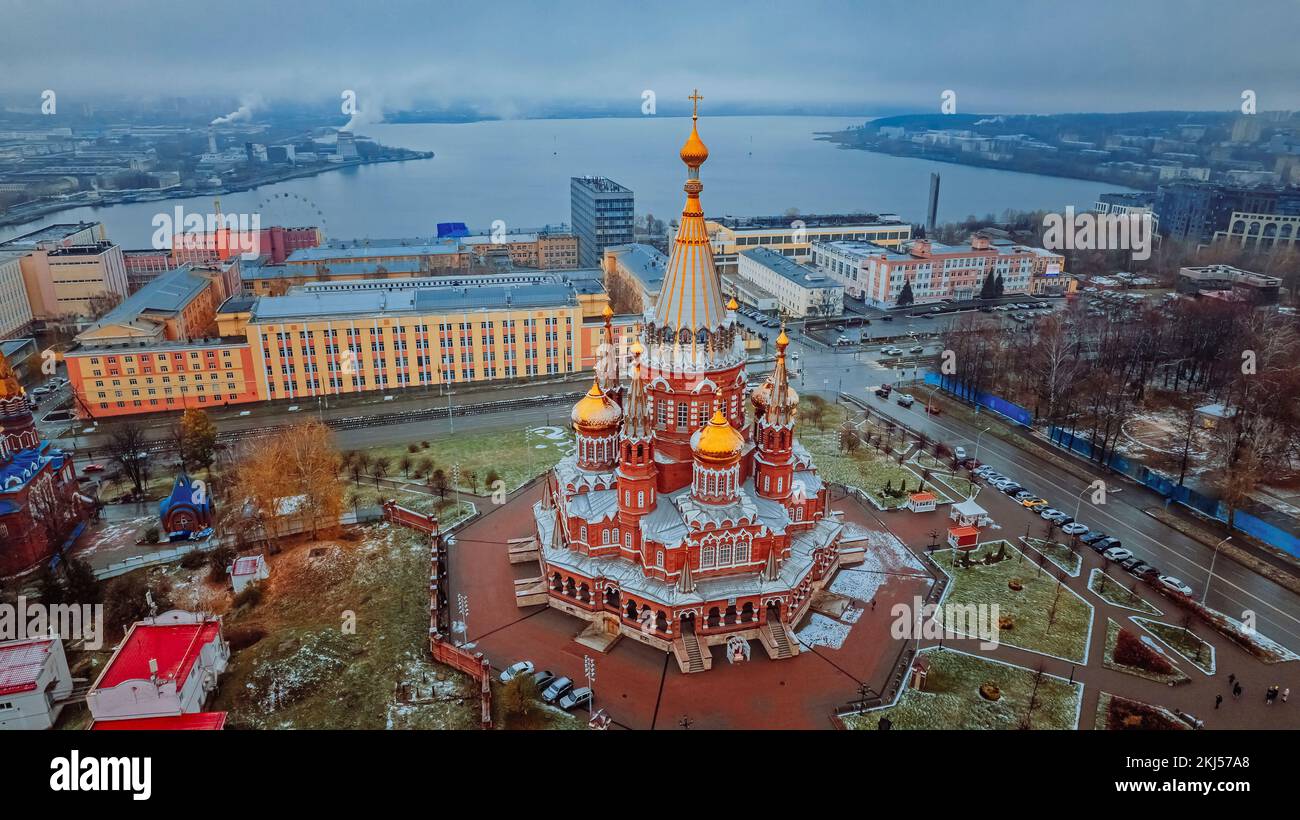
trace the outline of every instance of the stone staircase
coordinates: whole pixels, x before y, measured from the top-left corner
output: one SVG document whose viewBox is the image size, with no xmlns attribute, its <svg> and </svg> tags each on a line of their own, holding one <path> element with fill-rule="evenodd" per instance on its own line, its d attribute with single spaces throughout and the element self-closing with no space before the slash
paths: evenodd
<svg viewBox="0 0 1300 820">
<path fill-rule="evenodd" d="M 706 671 L 711 668 L 712 662 L 711 654 L 706 649 L 701 647 L 696 636 L 692 633 L 683 633 L 676 638 L 673 643 L 673 652 L 682 672 L 688 674 Z"/>
<path fill-rule="evenodd" d="M 800 653 L 797 641 L 790 636 L 784 625 L 778 621 L 771 621 L 763 625 L 760 631 L 763 638 L 763 644 L 770 657 L 774 659 L 783 659 L 792 657 Z"/>
</svg>

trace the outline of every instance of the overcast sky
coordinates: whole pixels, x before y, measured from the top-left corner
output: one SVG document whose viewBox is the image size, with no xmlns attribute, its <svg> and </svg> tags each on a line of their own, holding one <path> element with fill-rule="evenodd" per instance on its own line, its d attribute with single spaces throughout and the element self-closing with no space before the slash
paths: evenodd
<svg viewBox="0 0 1300 820">
<path fill-rule="evenodd" d="M 363 4 L 325 0 L 108 0 L 1 0 L 0 90 L 11 98 L 51 88 L 76 98 L 105 92 L 134 95 L 224 94 L 264 108 L 284 99 L 312 103 L 338 99 L 343 88 L 357 91 L 363 107 L 392 110 L 418 103 L 470 104 L 495 115 L 526 115 L 540 104 L 628 102 L 629 114 L 639 113 L 642 90 L 655 90 L 662 108 L 698 85 L 709 104 L 838 104 L 853 110 L 937 111 L 943 89 L 953 89 L 961 112 L 1038 112 L 1237 108 L 1243 88 L 1257 92 L 1259 110 L 1300 108 L 1300 2 L 1292 0 L 1112 0 L 1019 2 L 990 0 L 860 0 L 856 2 L 661 2 L 653 0 L 591 2 L 474 0 L 372 0 Z"/>
</svg>

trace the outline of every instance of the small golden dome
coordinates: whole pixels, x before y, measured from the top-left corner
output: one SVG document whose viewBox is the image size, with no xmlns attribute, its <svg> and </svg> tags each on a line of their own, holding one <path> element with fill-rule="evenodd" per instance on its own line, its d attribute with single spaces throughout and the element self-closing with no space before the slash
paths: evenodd
<svg viewBox="0 0 1300 820">
<path fill-rule="evenodd" d="M 607 319 L 611 318 L 614 314 L 609 304 L 607 303 L 604 308 L 602 312 L 602 316 Z"/>
<path fill-rule="evenodd" d="M 774 391 L 774 382 L 769 378 L 752 393 L 751 401 L 759 415 L 763 415 L 768 407 L 772 404 Z M 791 414 L 794 415 L 799 401 L 798 395 L 794 388 L 787 385 L 786 391 L 787 401 L 787 406 L 791 408 Z"/>
<path fill-rule="evenodd" d="M 708 159 L 709 151 L 699 136 L 694 120 L 693 121 L 692 130 L 680 152 L 680 158 L 689 168 L 697 169 Z"/>
<path fill-rule="evenodd" d="M 21 395 L 25 392 L 21 386 L 16 374 L 3 353 L 0 353 L 0 400 L 12 398 Z"/>
<path fill-rule="evenodd" d="M 618 404 L 611 400 L 601 389 L 598 382 L 594 380 L 592 386 L 585 396 L 576 403 L 571 412 L 571 421 L 580 432 L 591 433 L 608 431 L 618 426 L 621 420 L 622 412 Z"/>
<path fill-rule="evenodd" d="M 789 339 L 784 330 L 784 326 L 783 325 L 780 333 L 776 340 L 776 344 L 779 350 L 783 350 L 789 345 Z"/>
<path fill-rule="evenodd" d="M 734 311 L 738 309 L 739 305 L 737 301 L 733 295 L 729 300 L 726 308 L 730 311 Z"/>
<path fill-rule="evenodd" d="M 720 408 L 715 408 L 713 416 L 706 425 L 693 435 L 691 445 L 695 455 L 703 460 L 715 462 L 728 462 L 739 456 L 745 443 L 744 437 L 727 421 Z"/>
</svg>

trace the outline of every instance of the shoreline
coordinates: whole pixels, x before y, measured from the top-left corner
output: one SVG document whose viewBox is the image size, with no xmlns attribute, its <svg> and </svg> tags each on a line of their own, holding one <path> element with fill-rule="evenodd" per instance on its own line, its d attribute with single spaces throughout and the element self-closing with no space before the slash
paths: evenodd
<svg viewBox="0 0 1300 820">
<path fill-rule="evenodd" d="M 16 216 L 6 215 L 0 218 L 0 229 L 48 217 L 62 212 L 84 208 L 107 208 L 116 206 L 189 199 L 208 196 L 223 196 L 227 194 L 245 192 L 298 179 L 307 178 L 343 169 L 390 163 L 432 159 L 436 153 L 431 151 L 412 151 L 410 156 L 376 158 L 364 161 L 336 163 L 321 167 L 306 168 L 269 179 L 222 186 L 202 191 L 191 190 L 155 197 L 130 199 L 124 198 L 91 202 L 65 203 L 50 203 Z"/>
</svg>

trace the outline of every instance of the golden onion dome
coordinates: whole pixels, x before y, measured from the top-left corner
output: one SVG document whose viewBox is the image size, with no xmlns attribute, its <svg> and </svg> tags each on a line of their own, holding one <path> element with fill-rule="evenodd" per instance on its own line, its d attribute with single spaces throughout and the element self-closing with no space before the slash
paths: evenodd
<svg viewBox="0 0 1300 820">
<path fill-rule="evenodd" d="M 697 169 L 708 159 L 709 153 L 707 148 L 699 136 L 696 126 L 693 120 L 692 130 L 680 152 L 680 158 L 689 168 Z"/>
<path fill-rule="evenodd" d="M 733 295 L 729 301 L 726 308 L 730 311 L 734 311 L 738 309 L 739 305 L 737 301 Z"/>
<path fill-rule="evenodd" d="M 0 352 L 0 400 L 7 399 L 23 395 L 25 392 L 20 383 L 17 376 L 4 354 Z"/>
<path fill-rule="evenodd" d="M 597 382 L 593 381 L 592 386 L 585 396 L 576 403 L 571 412 L 571 422 L 581 432 L 590 433 L 611 431 L 619 425 L 622 415 L 621 408 L 604 393 Z"/>
<path fill-rule="evenodd" d="M 716 408 L 709 422 L 692 436 L 691 447 L 696 456 L 703 460 L 714 462 L 726 462 L 737 458 L 743 450 L 745 441 L 743 436 L 727 421 L 720 408 Z"/>
</svg>

